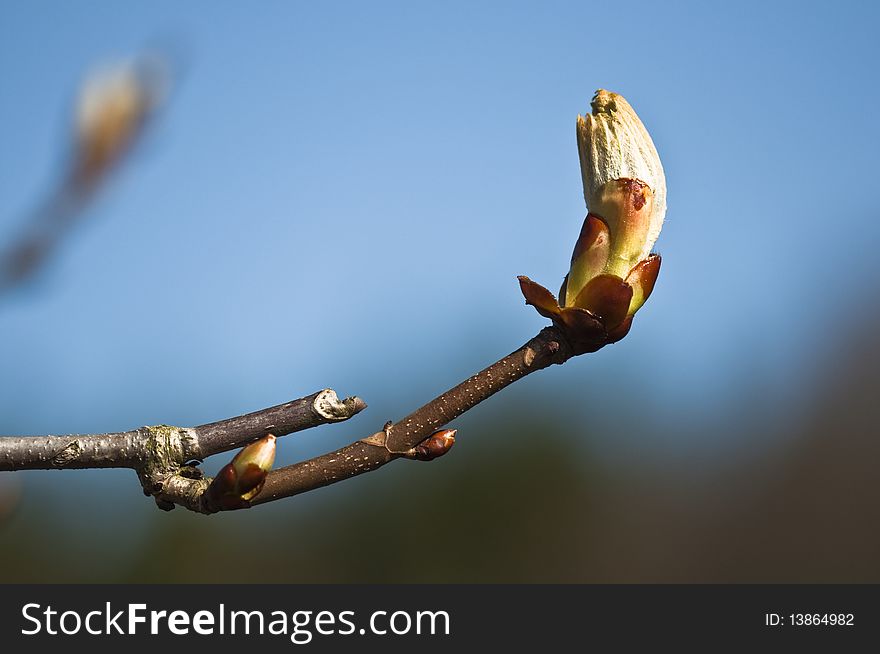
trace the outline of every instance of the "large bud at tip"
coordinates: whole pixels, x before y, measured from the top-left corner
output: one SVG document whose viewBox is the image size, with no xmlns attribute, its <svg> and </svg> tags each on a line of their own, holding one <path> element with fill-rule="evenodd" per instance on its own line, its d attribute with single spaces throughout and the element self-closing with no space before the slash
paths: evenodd
<svg viewBox="0 0 880 654">
<path fill-rule="evenodd" d="M 520 286 L 527 303 L 533 305 L 540 314 L 550 318 L 564 334 L 576 354 L 591 352 L 623 338 L 628 333 L 634 316 L 651 294 L 660 269 L 660 256 L 650 253 L 661 229 L 666 209 L 666 187 L 663 169 L 651 138 L 628 102 L 616 94 L 599 89 L 592 100 L 592 113 L 577 118 L 577 136 L 584 190 L 588 212 L 573 252 L 569 272 L 562 284 L 558 300 L 547 289 L 526 277 L 520 277 Z"/>
<path fill-rule="evenodd" d="M 608 227 L 612 246 L 606 272 L 623 277 L 638 263 L 648 256 L 660 232 L 666 212 L 666 185 L 664 171 L 652 139 L 634 110 L 622 96 L 600 89 L 591 101 L 592 113 L 577 118 L 577 137 L 584 191 L 588 212 L 602 218 Z"/>
</svg>

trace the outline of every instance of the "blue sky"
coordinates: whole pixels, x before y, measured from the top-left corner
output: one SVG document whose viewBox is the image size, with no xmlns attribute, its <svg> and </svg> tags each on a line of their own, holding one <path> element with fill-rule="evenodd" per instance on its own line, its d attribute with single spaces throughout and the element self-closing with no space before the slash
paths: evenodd
<svg viewBox="0 0 880 654">
<path fill-rule="evenodd" d="M 627 96 L 651 132 L 667 171 L 669 212 L 657 249 L 665 258 L 657 289 L 624 343 L 524 382 L 500 403 L 563 395 L 554 407 L 571 422 L 589 420 L 608 401 L 627 395 L 640 399 L 623 442 L 637 444 L 652 421 L 724 412 L 741 416 L 746 402 L 796 407 L 818 362 L 832 360 L 880 287 L 876 188 L 878 13 L 875 3 L 433 3 L 6 2 L 0 7 L 0 243 L 6 243 L 57 175 L 66 144 L 70 101 L 86 70 L 155 43 L 168 47 L 180 64 L 175 93 L 148 138 L 36 284 L 0 300 L 0 434 L 110 431 L 156 422 L 196 424 L 273 404 L 328 386 L 366 397 L 370 415 L 330 437 L 335 445 L 372 430 L 518 346 L 543 323 L 522 301 L 514 276 L 524 273 L 554 289 L 564 274 L 584 212 L 574 133 L 575 118 L 600 86 Z M 302 447 L 326 450 L 325 434 Z M 283 463 L 302 453 L 291 449 L 278 457 Z"/>
</svg>

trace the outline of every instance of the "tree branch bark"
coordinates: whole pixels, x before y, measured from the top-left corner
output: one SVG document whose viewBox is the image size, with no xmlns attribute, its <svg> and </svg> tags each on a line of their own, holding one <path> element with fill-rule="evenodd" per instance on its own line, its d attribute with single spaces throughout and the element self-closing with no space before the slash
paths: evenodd
<svg viewBox="0 0 880 654">
<path fill-rule="evenodd" d="M 167 509 L 179 504 L 196 511 L 211 513 L 217 509 L 204 503 L 203 495 L 211 480 L 203 478 L 196 466 L 188 464 L 216 453 L 236 449 L 270 433 L 280 436 L 327 423 L 344 421 L 364 409 L 366 405 L 358 396 L 340 400 L 332 389 L 325 389 L 300 399 L 240 416 L 191 428 L 163 425 L 149 426 L 125 432 L 90 435 L 0 437 L 0 471 L 43 469 L 128 468 L 137 472 L 145 493 L 154 497 L 161 508 Z"/>
<path fill-rule="evenodd" d="M 0 438 L 0 471 L 9 471 L 29 469 L 136 468 L 146 457 L 144 449 L 148 436 L 145 428 L 126 432 L 92 435 L 40 436 L 20 437 L 8 436 Z"/>
<path fill-rule="evenodd" d="M 164 425 L 148 426 L 125 432 L 90 435 L 36 436 L 0 436 L 0 471 L 32 469 L 139 468 L 155 462 L 159 449 L 162 456 L 180 464 L 193 460 L 200 460 L 214 454 L 239 448 L 270 433 L 278 437 L 331 422 L 345 421 L 367 407 L 359 396 L 339 400 L 333 389 L 325 389 L 302 398 L 240 416 L 191 428 Z"/>
<path fill-rule="evenodd" d="M 325 389 L 309 396 L 280 405 L 232 418 L 195 427 L 194 431 L 201 451 L 201 457 L 206 457 L 214 454 L 239 448 L 270 433 L 280 436 L 328 423 L 344 421 L 366 408 L 365 402 L 360 397 L 350 397 L 340 401 L 335 392 L 329 389 Z"/>
<path fill-rule="evenodd" d="M 20 437 L 0 437 L 0 470 L 122 467 L 136 469 L 145 493 L 154 497 L 161 509 L 172 509 L 176 504 L 201 513 L 214 513 L 222 508 L 212 504 L 205 492 L 213 480 L 203 477 L 197 466 L 201 459 L 216 453 L 237 449 L 269 434 L 280 436 L 322 424 L 347 420 L 367 406 L 359 397 L 339 400 L 334 391 L 326 389 L 303 398 L 248 414 L 191 428 L 158 425 L 125 432 L 95 435 Z M 258 495 L 238 508 L 257 505 L 306 492 L 375 470 L 398 458 L 419 458 L 417 449 L 441 427 L 519 379 L 553 364 L 562 364 L 575 354 L 562 333 L 555 326 L 546 328 L 518 349 L 409 414 L 397 423 L 387 423 L 382 430 L 330 453 L 269 472 Z"/>
<path fill-rule="evenodd" d="M 398 458 L 411 456 L 412 450 L 436 430 L 519 379 L 553 364 L 562 364 L 573 356 L 572 349 L 557 327 L 547 327 L 520 348 L 427 403 L 395 424 L 389 423 L 383 430 L 333 452 L 302 462 L 271 471 L 261 492 L 250 503 L 256 505 L 295 495 L 325 486 L 375 470 Z"/>
</svg>

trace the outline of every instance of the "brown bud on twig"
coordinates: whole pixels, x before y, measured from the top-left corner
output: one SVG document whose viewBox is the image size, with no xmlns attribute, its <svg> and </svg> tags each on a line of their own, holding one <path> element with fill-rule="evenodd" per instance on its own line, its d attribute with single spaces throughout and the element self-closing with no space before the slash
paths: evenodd
<svg viewBox="0 0 880 654">
<path fill-rule="evenodd" d="M 426 461 L 430 461 L 446 454 L 453 447 L 455 440 L 456 429 L 444 429 L 435 432 L 416 446 L 409 450 L 405 456 L 415 460 Z"/>
<path fill-rule="evenodd" d="M 222 468 L 205 492 L 205 499 L 210 506 L 219 510 L 243 508 L 249 506 L 249 502 L 261 491 L 267 475 L 274 462 L 276 443 L 276 436 L 269 434 L 242 449 L 231 461 Z"/>
</svg>

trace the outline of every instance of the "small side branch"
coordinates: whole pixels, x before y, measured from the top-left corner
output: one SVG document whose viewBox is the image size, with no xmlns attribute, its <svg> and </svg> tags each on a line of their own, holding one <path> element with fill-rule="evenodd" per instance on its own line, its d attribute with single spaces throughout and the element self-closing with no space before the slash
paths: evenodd
<svg viewBox="0 0 880 654">
<path fill-rule="evenodd" d="M 89 435 L 39 436 L 0 436 L 0 471 L 39 469 L 128 468 L 140 469 L 146 466 L 165 468 L 172 462 L 182 464 L 190 460 L 200 460 L 214 454 L 239 448 L 271 432 L 278 437 L 327 423 L 347 420 L 365 408 L 365 403 L 359 396 L 340 400 L 332 389 L 324 389 L 308 396 L 266 409 L 193 428 L 187 428 L 164 425 L 150 426 L 124 432 Z"/>
<path fill-rule="evenodd" d="M 344 421 L 366 408 L 366 404 L 360 397 L 349 397 L 341 401 L 332 389 L 325 389 L 309 396 L 286 403 L 244 415 L 195 427 L 194 431 L 203 457 L 239 448 L 270 433 L 281 436 L 328 423 Z"/>
<path fill-rule="evenodd" d="M 355 415 L 367 406 L 360 398 L 352 397 L 340 400 L 332 389 L 325 389 L 300 399 L 240 416 L 192 428 L 163 425 L 149 426 L 125 432 L 90 435 L 0 437 L 0 471 L 43 469 L 128 468 L 136 470 L 145 493 L 154 497 L 161 508 L 172 508 L 176 503 L 204 514 L 217 510 L 204 502 L 204 493 L 211 480 L 203 477 L 197 466 L 188 464 L 214 454 L 239 448 L 270 433 L 279 436 L 328 423 L 343 421 Z"/>
</svg>

